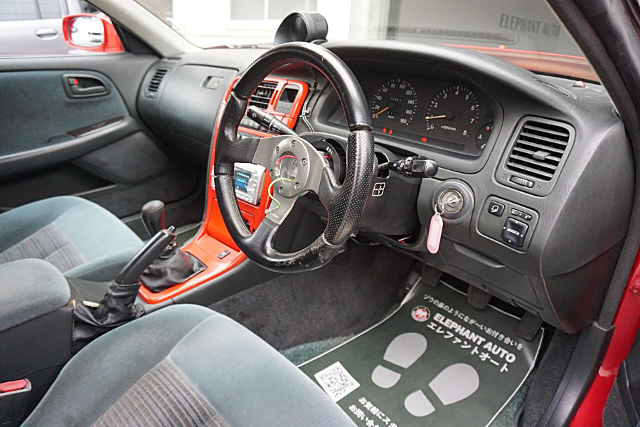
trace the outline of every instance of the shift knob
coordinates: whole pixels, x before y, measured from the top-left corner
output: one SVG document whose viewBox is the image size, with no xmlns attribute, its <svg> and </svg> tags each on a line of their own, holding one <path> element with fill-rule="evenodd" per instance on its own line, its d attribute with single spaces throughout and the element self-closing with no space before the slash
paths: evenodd
<svg viewBox="0 0 640 427">
<path fill-rule="evenodd" d="M 155 200 L 146 203 L 142 208 L 141 217 L 145 228 L 150 236 L 154 236 L 161 230 L 165 229 L 165 212 L 164 203 L 159 200 Z"/>
</svg>

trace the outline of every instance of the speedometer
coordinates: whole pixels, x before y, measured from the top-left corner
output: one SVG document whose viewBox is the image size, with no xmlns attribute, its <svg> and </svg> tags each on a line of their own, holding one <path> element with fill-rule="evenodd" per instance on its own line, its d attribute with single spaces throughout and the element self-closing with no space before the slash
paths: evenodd
<svg viewBox="0 0 640 427">
<path fill-rule="evenodd" d="M 430 102 L 426 111 L 425 124 L 428 136 L 440 139 L 459 142 L 463 142 L 470 138 L 477 126 L 480 113 L 480 105 L 473 91 L 465 86 L 459 85 L 455 85 L 446 88 L 439 92 Z"/>
<path fill-rule="evenodd" d="M 383 84 L 374 95 L 371 106 L 372 117 L 375 124 L 386 126 L 392 126 L 395 124 L 408 126 L 416 115 L 418 102 L 417 93 L 413 85 L 404 79 L 391 79 Z"/>
</svg>

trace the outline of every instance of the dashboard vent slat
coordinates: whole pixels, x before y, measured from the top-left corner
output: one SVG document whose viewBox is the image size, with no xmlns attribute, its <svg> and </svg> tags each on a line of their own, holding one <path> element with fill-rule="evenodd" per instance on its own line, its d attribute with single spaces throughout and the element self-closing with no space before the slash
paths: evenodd
<svg viewBox="0 0 640 427">
<path fill-rule="evenodd" d="M 519 140 L 518 139 L 517 143 L 524 144 L 528 147 L 534 147 L 539 149 L 546 150 L 562 155 L 563 151 L 565 150 L 561 149 L 536 143 L 531 141 Z"/>
<path fill-rule="evenodd" d="M 263 81 L 256 89 L 250 98 L 248 102 L 249 106 L 255 106 L 262 109 L 266 109 L 268 106 L 275 91 L 277 84 L 276 82 Z"/>
<path fill-rule="evenodd" d="M 165 68 L 159 68 L 157 69 L 156 69 L 147 87 L 147 91 L 150 92 L 157 92 L 163 79 L 169 70 Z"/>
<path fill-rule="evenodd" d="M 558 131 L 550 129 L 546 129 L 532 125 L 531 125 L 527 123 L 523 127 L 524 129 L 536 131 L 561 136 L 568 136 L 569 132 L 563 129 L 563 131 Z"/>
<path fill-rule="evenodd" d="M 572 141 L 573 136 L 572 129 L 564 124 L 547 120 L 542 120 L 529 119 L 522 125 L 510 151 L 505 165 L 507 169 L 539 181 L 551 181 L 560 167 L 568 146 Z"/>
</svg>

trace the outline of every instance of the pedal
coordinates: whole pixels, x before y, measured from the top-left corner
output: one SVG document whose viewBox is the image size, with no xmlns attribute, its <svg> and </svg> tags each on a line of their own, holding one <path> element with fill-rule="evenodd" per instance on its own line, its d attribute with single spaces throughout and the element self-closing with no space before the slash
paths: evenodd
<svg viewBox="0 0 640 427">
<path fill-rule="evenodd" d="M 423 263 L 421 273 L 421 281 L 426 284 L 432 287 L 436 287 L 443 274 L 440 270 Z"/>
<path fill-rule="evenodd" d="M 488 306 L 492 296 L 488 293 L 474 286 L 470 285 L 468 289 L 467 298 L 468 303 L 473 307 L 477 309 L 484 310 Z"/>
<path fill-rule="evenodd" d="M 514 331 L 516 335 L 530 342 L 534 339 L 541 326 L 542 326 L 543 320 L 538 316 L 528 312 L 526 312 L 519 322 Z"/>
</svg>

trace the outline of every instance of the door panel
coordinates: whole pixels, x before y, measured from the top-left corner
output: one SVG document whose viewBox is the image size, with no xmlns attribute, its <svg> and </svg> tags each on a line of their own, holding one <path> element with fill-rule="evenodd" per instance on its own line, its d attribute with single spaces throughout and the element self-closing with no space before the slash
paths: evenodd
<svg viewBox="0 0 640 427">
<path fill-rule="evenodd" d="M 126 106 L 112 82 L 105 76 L 92 72 L 77 72 L 73 70 L 63 70 L 61 71 L 33 71 L 0 73 L 0 117 L 3 117 L 3 130 L 0 139 L 0 157 L 39 148 L 49 148 L 73 138 L 67 132 L 99 122 L 115 118 L 129 116 Z M 66 79 L 62 76 L 79 74 L 88 75 L 101 79 L 106 85 L 108 92 L 101 96 L 82 98 L 70 98 L 65 91 Z"/>
<path fill-rule="evenodd" d="M 131 116 L 138 120 L 138 117 L 135 104 L 139 87 L 143 77 L 151 65 L 159 59 L 153 55 L 134 55 L 130 53 L 115 54 L 51 56 L 45 57 L 31 57 L 25 56 L 0 59 L 0 73 L 16 71 L 61 70 L 90 70 L 106 76 L 117 88 Z"/>
<path fill-rule="evenodd" d="M 168 221 L 177 226 L 201 220 L 204 201 L 204 185 L 199 185 L 199 176 L 207 174 L 181 162 L 153 136 L 139 119 L 135 104 L 140 83 L 149 66 L 158 59 L 153 55 L 121 54 L 47 57 L 25 57 L 0 60 L 0 209 L 5 210 L 40 199 L 60 195 L 78 195 L 98 203 L 126 221 L 139 234 L 144 235 L 138 215 L 143 204 L 150 200 L 159 199 L 168 204 Z"/>
</svg>

